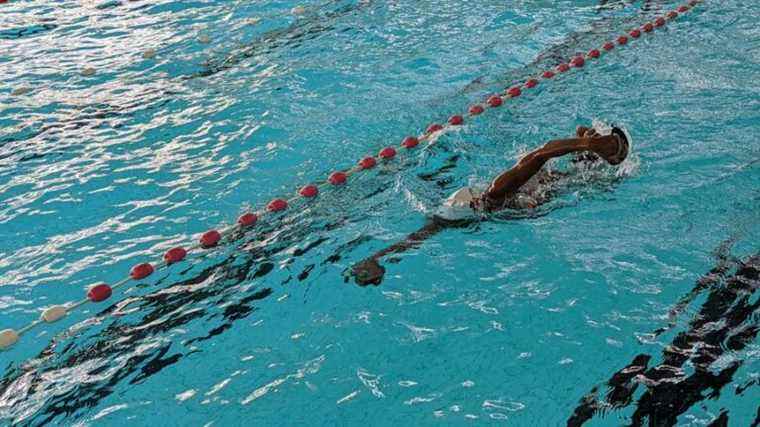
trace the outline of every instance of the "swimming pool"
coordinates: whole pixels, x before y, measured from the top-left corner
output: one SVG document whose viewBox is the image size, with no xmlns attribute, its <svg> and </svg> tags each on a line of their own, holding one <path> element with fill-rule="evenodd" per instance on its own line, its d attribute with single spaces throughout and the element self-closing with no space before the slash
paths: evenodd
<svg viewBox="0 0 760 427">
<path fill-rule="evenodd" d="M 727 417 L 732 425 L 749 425 L 758 418 L 760 349 L 752 332 L 757 326 L 757 296 L 747 290 L 746 309 L 714 314 L 703 310 L 732 277 L 757 284 L 729 264 L 755 256 L 760 228 L 758 157 L 759 6 L 730 0 L 708 3 L 584 67 L 550 81 L 438 138 L 435 144 L 373 169 L 226 240 L 214 250 L 191 252 L 186 261 L 117 290 L 108 302 L 86 305 L 54 324 L 38 326 L 1 355 L 0 416 L 6 424 L 144 424 L 162 415 L 167 425 L 309 424 L 394 425 L 487 423 L 621 425 L 656 416 L 661 424 L 704 424 Z M 324 177 L 506 88 L 677 7 L 676 2 L 477 2 L 388 2 L 366 1 L 290 2 L 16 2 L 0 4 L 2 113 L 0 117 L 0 329 L 24 327 L 47 306 L 81 299 L 90 284 L 119 282 L 134 264 L 158 258 L 169 248 L 191 242 L 207 229 L 233 223 L 240 214 Z M 532 147 L 567 134 L 596 117 L 622 124 L 635 136 L 634 152 L 620 176 L 610 169 L 566 181 L 553 201 L 534 212 L 496 215 L 466 228 L 446 230 L 416 249 L 386 262 L 387 274 L 381 286 L 361 288 L 343 278 L 353 264 L 420 227 L 446 196 L 461 186 L 486 182 Z M 611 378 L 634 361 L 654 368 L 694 325 L 721 333 L 695 345 L 719 357 L 705 370 L 691 358 L 658 383 L 649 375 L 624 382 L 622 388 L 637 386 L 630 397 L 603 403 Z M 669 313 L 708 272 L 724 264 L 710 278 L 714 279 L 671 319 Z M 671 409 L 651 404 L 674 390 L 685 406 Z"/>
</svg>

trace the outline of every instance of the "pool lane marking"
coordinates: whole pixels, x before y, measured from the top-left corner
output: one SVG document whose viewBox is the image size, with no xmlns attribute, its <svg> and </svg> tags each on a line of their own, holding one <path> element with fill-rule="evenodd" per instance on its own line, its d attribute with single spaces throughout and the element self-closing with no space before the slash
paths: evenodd
<svg viewBox="0 0 760 427">
<path fill-rule="evenodd" d="M 84 299 L 69 304 L 55 305 L 45 308 L 40 317 L 17 330 L 7 329 L 0 331 L 0 350 L 6 350 L 15 344 L 21 336 L 43 323 L 52 323 L 64 317 L 70 312 L 90 302 L 95 303 L 105 301 L 112 295 L 112 291 L 134 281 L 145 279 L 157 270 L 167 268 L 176 263 L 180 262 L 190 253 L 202 249 L 210 249 L 218 246 L 219 242 L 228 237 L 234 232 L 249 229 L 255 225 L 259 219 L 270 214 L 283 211 L 300 200 L 314 198 L 325 189 L 346 184 L 352 175 L 372 169 L 382 162 L 390 162 L 399 155 L 399 151 L 391 146 L 383 148 L 376 156 L 367 156 L 350 168 L 333 172 L 324 180 L 315 182 L 301 187 L 295 195 L 288 198 L 276 198 L 260 209 L 243 213 L 235 224 L 229 224 L 219 229 L 212 229 L 204 232 L 194 244 L 186 247 L 174 247 L 165 253 L 162 260 L 156 264 L 144 263 L 133 266 L 128 276 L 112 285 L 101 283 L 90 286 Z M 545 70 L 541 75 L 530 78 L 523 83 L 506 89 L 503 93 L 489 95 L 483 102 L 472 104 L 466 113 L 451 116 L 444 124 L 431 123 L 421 135 L 405 137 L 400 146 L 409 152 L 422 143 L 428 142 L 428 146 L 434 143 L 440 135 L 465 123 L 466 118 L 473 118 L 493 108 L 498 108 L 511 99 L 521 96 L 524 90 L 528 90 L 571 71 L 585 66 L 587 61 L 600 58 L 602 54 L 627 45 L 632 41 L 665 26 L 667 22 L 677 19 L 680 15 L 689 11 L 704 0 L 692 0 L 675 9 L 620 36 L 613 41 L 607 41 L 598 49 L 594 48 L 585 54 L 577 55 L 565 63 L 560 64 L 553 69 Z"/>
</svg>

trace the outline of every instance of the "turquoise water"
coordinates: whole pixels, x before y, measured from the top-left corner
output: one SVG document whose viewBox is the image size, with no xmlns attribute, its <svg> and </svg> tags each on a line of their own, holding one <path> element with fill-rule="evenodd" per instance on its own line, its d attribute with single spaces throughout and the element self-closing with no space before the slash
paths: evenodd
<svg viewBox="0 0 760 427">
<path fill-rule="evenodd" d="M 709 291 L 702 291 L 671 321 L 668 313 L 723 256 L 745 261 L 756 253 L 760 227 L 760 142 L 760 37 L 758 4 L 732 0 L 704 3 L 676 21 L 585 67 L 547 83 L 439 138 L 433 146 L 350 179 L 349 184 L 268 220 L 212 250 L 190 254 L 187 261 L 115 292 L 109 302 L 88 305 L 55 324 L 38 326 L 1 355 L 0 418 L 8 425 L 142 425 L 158 418 L 166 425 L 379 425 L 462 424 L 565 425 L 589 392 L 604 396 L 607 381 L 640 354 L 651 355 L 650 367 L 663 362 L 663 352 L 703 314 Z M 81 299 L 91 283 L 120 281 L 134 264 L 159 258 L 166 249 L 192 241 L 206 229 L 234 222 L 238 215 L 349 165 L 512 84 L 593 47 L 676 6 L 673 2 L 495 2 L 364 1 L 46 2 L 16 1 L 0 5 L 0 198 L 0 329 L 21 327 L 39 317 L 42 307 Z M 387 272 L 381 286 L 362 288 L 344 280 L 344 273 L 355 263 L 419 228 L 447 195 L 465 185 L 484 183 L 528 150 L 550 139 L 564 137 L 596 117 L 623 125 L 634 135 L 634 151 L 622 168 L 577 173 L 557 185 L 555 199 L 533 212 L 499 214 L 466 227 L 443 231 L 418 248 L 384 262 Z M 676 413 L 678 425 L 704 425 L 725 414 L 733 425 L 749 425 L 758 418 L 760 349 L 752 331 L 758 328 L 757 294 L 747 292 L 751 308 L 739 316 L 712 319 L 705 332 L 730 324 L 728 336 L 747 336 L 741 347 L 725 336 L 716 346 L 698 345 L 721 356 L 705 369 L 692 359 L 667 384 L 691 384 L 703 398 Z M 646 403 L 645 389 L 660 386 L 641 377 L 629 403 L 598 410 L 586 425 L 635 424 Z M 735 366 L 720 387 L 695 374 L 720 372 Z M 673 419 L 650 417 L 653 425 L 674 425 Z M 563 160 L 551 167 L 570 168 Z M 291 13 L 301 3 L 304 14 Z"/>
</svg>

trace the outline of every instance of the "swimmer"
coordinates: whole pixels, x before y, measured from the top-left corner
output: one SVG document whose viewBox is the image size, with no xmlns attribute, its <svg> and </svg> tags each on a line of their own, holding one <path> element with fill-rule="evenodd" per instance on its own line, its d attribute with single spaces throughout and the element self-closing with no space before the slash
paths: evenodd
<svg viewBox="0 0 760 427">
<path fill-rule="evenodd" d="M 617 165 L 623 162 L 628 155 L 630 139 L 624 130 L 599 123 L 590 128 L 581 126 L 577 128 L 576 137 L 551 141 L 521 158 L 515 166 L 496 177 L 485 192 L 480 192 L 471 188 L 462 188 L 450 196 L 443 205 L 421 229 L 407 236 L 406 239 L 376 253 L 370 257 L 353 266 L 351 272 L 357 284 L 364 286 L 371 284 L 379 286 L 386 270 L 378 261 L 386 255 L 402 252 L 419 246 L 422 242 L 446 228 L 461 226 L 469 223 L 480 213 L 488 213 L 506 209 L 532 209 L 548 201 L 546 196 L 541 194 L 539 186 L 558 180 L 561 174 L 547 171 L 544 166 L 549 160 L 577 152 L 577 159 L 582 162 L 593 162 L 601 158 L 611 165 Z"/>
</svg>

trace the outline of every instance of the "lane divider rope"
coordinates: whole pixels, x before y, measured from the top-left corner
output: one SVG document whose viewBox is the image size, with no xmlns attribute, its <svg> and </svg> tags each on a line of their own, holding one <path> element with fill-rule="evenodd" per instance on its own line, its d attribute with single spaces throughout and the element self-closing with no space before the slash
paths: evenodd
<svg viewBox="0 0 760 427">
<path fill-rule="evenodd" d="M 163 259 L 155 264 L 143 263 L 134 266 L 127 277 L 111 285 L 102 283 L 91 286 L 88 290 L 84 299 L 68 304 L 50 306 L 42 311 L 41 316 L 18 330 L 8 329 L 0 331 L 0 350 L 4 350 L 12 346 L 26 333 L 43 323 L 53 323 L 85 304 L 105 301 L 112 295 L 114 290 L 134 281 L 145 279 L 157 270 L 166 268 L 185 259 L 188 253 L 201 249 L 210 249 L 215 247 L 226 237 L 236 231 L 251 228 L 264 216 L 286 210 L 300 200 L 313 198 L 328 187 L 345 185 L 353 174 L 372 169 L 380 162 L 389 162 L 400 154 L 395 147 L 389 146 L 384 148 L 375 156 L 364 157 L 355 165 L 349 169 L 332 172 L 325 181 L 309 184 L 299 189 L 296 195 L 289 198 L 276 198 L 259 210 L 242 214 L 235 224 L 230 224 L 219 229 L 212 229 L 201 234 L 197 242 L 186 247 L 175 247 L 169 250 L 163 255 Z M 452 116 L 443 124 L 431 123 L 421 135 L 405 137 L 399 146 L 407 151 L 411 151 L 421 143 L 427 141 L 434 142 L 440 134 L 465 123 L 465 118 L 473 118 L 483 113 L 488 109 L 501 107 L 506 101 L 522 96 L 523 90 L 534 88 L 540 84 L 575 69 L 583 68 L 588 60 L 598 59 L 605 52 L 628 45 L 631 39 L 638 39 L 645 33 L 651 33 L 689 11 L 704 0 L 692 0 L 676 9 L 620 36 L 614 41 L 607 41 L 599 49 L 593 48 L 584 55 L 577 55 L 566 63 L 559 64 L 555 69 L 544 71 L 541 75 L 527 79 L 523 84 L 510 87 L 504 93 L 489 95 L 484 102 L 471 105 L 466 114 Z"/>
</svg>

